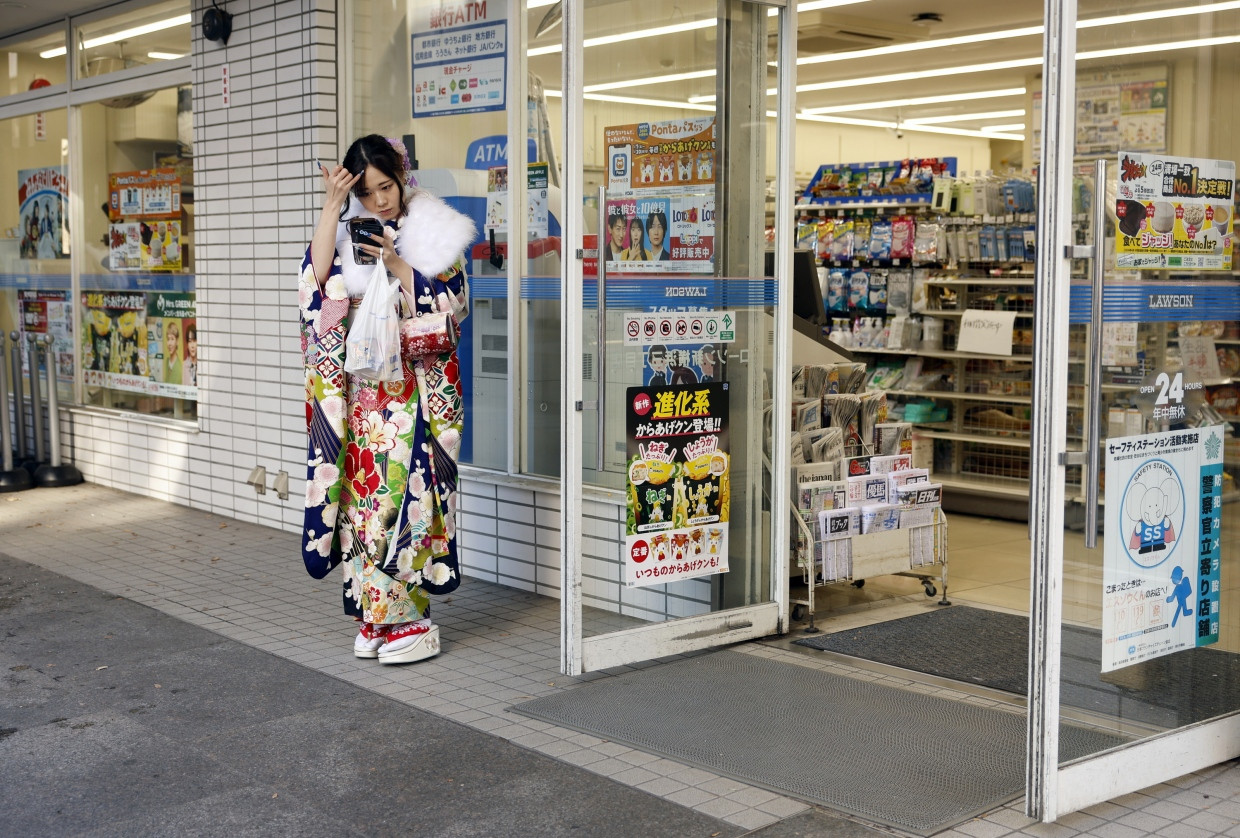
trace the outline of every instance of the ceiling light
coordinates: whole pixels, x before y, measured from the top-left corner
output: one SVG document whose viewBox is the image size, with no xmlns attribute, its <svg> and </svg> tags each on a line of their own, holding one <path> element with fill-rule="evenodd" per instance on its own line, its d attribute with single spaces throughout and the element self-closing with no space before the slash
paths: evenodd
<svg viewBox="0 0 1240 838">
<path fill-rule="evenodd" d="M 1024 131 L 1027 126 L 1023 123 L 1013 123 L 1015 124 L 994 125 L 984 126 L 979 129 L 984 133 L 1018 131 Z"/>
<path fill-rule="evenodd" d="M 182 58 L 187 54 L 183 53 L 175 53 L 155 51 L 146 53 L 149 58 L 160 60 L 173 60 Z"/>
<path fill-rule="evenodd" d="M 797 92 L 848 88 L 867 85 L 889 83 L 963 74 L 968 74 L 1041 65 L 1042 61 L 1041 55 L 1035 57 L 952 67 L 913 71 L 858 78 L 844 79 L 796 86 Z M 772 89 L 767 92 L 772 95 L 777 91 Z"/>
<path fill-rule="evenodd" d="M 800 113 L 811 114 L 842 113 L 848 112 L 906 107 L 928 104 L 935 104 L 983 99 L 1022 96 L 1027 92 L 1025 87 L 1018 87 L 992 90 L 909 98 L 801 109 Z M 691 102 L 699 97 L 690 97 Z"/>
<path fill-rule="evenodd" d="M 188 25 L 191 21 L 191 16 L 187 14 L 124 30 L 84 41 L 80 49 L 91 49 L 99 46 L 148 34 L 181 25 Z M 39 53 L 42 58 L 51 58 L 64 55 L 66 51 L 65 46 L 59 46 Z"/>
<path fill-rule="evenodd" d="M 952 122 L 974 122 L 994 119 L 1024 116 L 1026 112 L 1022 109 L 1015 110 L 996 111 L 977 113 L 960 114 L 912 118 L 902 121 L 902 125 L 922 124 L 938 124 Z"/>
<path fill-rule="evenodd" d="M 585 39 L 582 46 L 586 48 L 608 44 L 697 30 L 716 26 L 716 20 L 711 17 L 683 23 Z M 526 53 L 530 57 L 561 52 L 562 47 L 561 43 L 547 46 L 531 48 Z"/>
<path fill-rule="evenodd" d="M 1076 61 L 1139 54 L 1143 55 L 1150 52 L 1167 51 L 1215 46 L 1240 42 L 1240 36 L 1225 36 L 1220 37 L 1153 44 L 1142 44 L 1110 49 L 1080 52 L 1076 53 Z"/>
<path fill-rule="evenodd" d="M 797 13 L 806 12 L 855 4 L 863 2 L 868 2 L 868 0 L 807 0 L 797 4 L 796 9 Z M 776 8 L 771 8 L 767 13 L 771 17 L 776 16 L 780 11 Z"/>
<path fill-rule="evenodd" d="M 618 89 L 625 89 L 647 85 L 711 77 L 715 76 L 715 69 L 672 74 L 638 79 L 629 79 L 621 81 L 591 85 L 587 85 L 584 89 L 587 93 Z"/>
<path fill-rule="evenodd" d="M 970 137 L 988 139 L 1005 139 L 1024 140 L 1023 135 L 989 132 L 984 133 L 978 130 L 900 123 L 889 121 L 809 114 L 798 114 L 796 118 L 807 121 L 888 129 L 899 129 L 909 132 L 917 132 Z"/>
<path fill-rule="evenodd" d="M 1173 17 L 1207 14 L 1231 10 L 1240 9 L 1240 2 L 1234 0 L 1230 2 L 1222 2 L 1197 6 L 1188 6 L 1177 8 L 1170 8 L 1082 20 L 1077 22 L 1077 28 L 1081 29 L 1152 20 L 1162 20 Z"/>
</svg>

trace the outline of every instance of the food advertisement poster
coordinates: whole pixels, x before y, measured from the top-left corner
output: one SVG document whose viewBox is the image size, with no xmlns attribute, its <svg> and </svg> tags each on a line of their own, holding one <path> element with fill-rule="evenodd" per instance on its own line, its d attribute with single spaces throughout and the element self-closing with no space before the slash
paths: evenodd
<svg viewBox="0 0 1240 838">
<path fill-rule="evenodd" d="M 182 183 L 180 175 L 175 168 L 162 168 L 158 169 L 109 173 L 109 199 L 108 212 L 110 221 L 168 218 L 179 218 L 181 213 L 181 202 Z"/>
<path fill-rule="evenodd" d="M 1215 643 L 1219 640 L 1221 511 L 1224 430 L 1222 425 L 1107 439 L 1105 505 L 1108 517 L 1104 542 L 1102 672 L 1108 672 L 1181 650 Z"/>
<path fill-rule="evenodd" d="M 548 163 L 536 162 L 527 165 L 527 236 L 531 239 L 542 239 L 549 236 Z M 508 187 L 508 170 L 506 166 L 488 168 L 487 204 L 485 226 L 488 231 L 507 232 L 509 192 Z"/>
<path fill-rule="evenodd" d="M 173 220 L 115 222 L 109 226 L 109 263 L 113 270 L 132 270 L 167 271 L 180 270 L 182 266 L 181 222 Z"/>
<path fill-rule="evenodd" d="M 18 293 L 22 330 L 26 334 L 51 335 L 51 354 L 56 364 L 57 380 L 66 385 L 73 384 L 74 360 L 70 292 L 66 290 L 36 290 L 20 289 Z M 22 343 L 23 361 L 23 372 L 29 374 L 29 345 L 24 339 Z"/>
<path fill-rule="evenodd" d="M 608 170 L 606 229 L 603 233 L 603 254 L 608 272 L 635 273 L 712 273 L 714 264 L 716 135 L 714 117 L 642 123 L 604 128 Z"/>
<path fill-rule="evenodd" d="M 626 550 L 624 580 L 629 587 L 649 586 L 726 572 L 728 568 L 728 532 L 730 493 L 730 456 L 728 450 L 728 385 L 722 382 L 695 385 L 630 387 L 626 391 L 627 482 Z"/>
<path fill-rule="evenodd" d="M 424 8 L 421 18 L 414 22 L 415 30 L 411 37 L 413 90 L 412 112 L 414 118 L 503 110 L 506 105 L 507 3 L 493 0 L 484 3 L 464 2 L 447 2 Z"/>
<path fill-rule="evenodd" d="M 1235 176 L 1235 162 L 1171 156 L 1128 151 L 1120 154 L 1115 214 L 1118 230 L 1116 238 L 1118 268 L 1157 270 L 1177 268 L 1230 271 L 1232 266 L 1233 220 Z"/>
<path fill-rule="evenodd" d="M 195 295 L 181 293 L 96 291 L 82 293 L 82 353 L 85 385 L 149 395 L 191 399 L 196 398 L 197 349 Z"/>
<path fill-rule="evenodd" d="M 68 193 L 67 180 L 63 166 L 18 170 L 19 242 L 19 254 L 21 259 L 60 259 L 69 257 L 64 211 Z"/>
</svg>

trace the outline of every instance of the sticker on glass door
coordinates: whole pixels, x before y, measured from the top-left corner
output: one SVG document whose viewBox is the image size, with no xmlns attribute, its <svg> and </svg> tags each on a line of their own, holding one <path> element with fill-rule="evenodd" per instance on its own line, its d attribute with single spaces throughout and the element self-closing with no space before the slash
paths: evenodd
<svg viewBox="0 0 1240 838">
<path fill-rule="evenodd" d="M 730 496 L 730 459 L 728 451 L 728 384 L 724 382 L 672 385 L 660 383 L 626 389 L 626 433 L 627 443 L 625 584 L 631 587 L 655 585 L 728 571 L 728 531 Z"/>
</svg>

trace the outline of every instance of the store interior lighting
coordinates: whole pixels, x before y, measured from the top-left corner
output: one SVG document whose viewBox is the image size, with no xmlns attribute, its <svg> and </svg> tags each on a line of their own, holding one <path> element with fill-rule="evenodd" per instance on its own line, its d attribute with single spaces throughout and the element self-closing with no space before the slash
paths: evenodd
<svg viewBox="0 0 1240 838">
<path fill-rule="evenodd" d="M 190 24 L 191 18 L 190 14 L 185 14 L 89 39 L 85 40 L 79 48 L 85 50 L 112 43 L 160 31 L 177 26 Z M 67 52 L 66 47 L 62 45 L 39 53 L 40 57 L 47 59 L 62 56 Z"/>
<path fill-rule="evenodd" d="M 1026 93 L 1026 88 L 1022 87 L 1008 88 L 931 96 L 906 98 L 809 108 L 799 111 L 805 114 L 825 114 L 910 107 L 929 104 L 942 104 L 993 98 L 1002 98 L 1022 96 Z M 691 97 L 689 102 L 694 102 L 700 97 Z"/>
<path fill-rule="evenodd" d="M 939 124 L 953 122 L 976 122 L 997 119 L 1004 119 L 1024 116 L 1026 112 L 1022 109 L 946 115 L 904 119 L 902 124 L 906 126 L 914 125 Z"/>
<path fill-rule="evenodd" d="M 147 57 L 158 60 L 173 60 L 185 57 L 185 53 L 175 53 L 155 51 L 147 52 Z"/>
</svg>

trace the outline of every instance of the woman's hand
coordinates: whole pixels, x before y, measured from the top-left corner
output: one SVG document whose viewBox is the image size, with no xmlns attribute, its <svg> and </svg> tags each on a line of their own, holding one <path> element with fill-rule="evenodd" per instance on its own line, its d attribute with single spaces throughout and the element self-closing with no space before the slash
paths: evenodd
<svg viewBox="0 0 1240 838">
<path fill-rule="evenodd" d="M 337 212 L 347 203 L 350 192 L 363 173 L 353 174 L 347 171 L 343 166 L 337 165 L 330 171 L 320 163 L 320 169 L 326 186 L 325 209 L 333 209 Z"/>
</svg>

